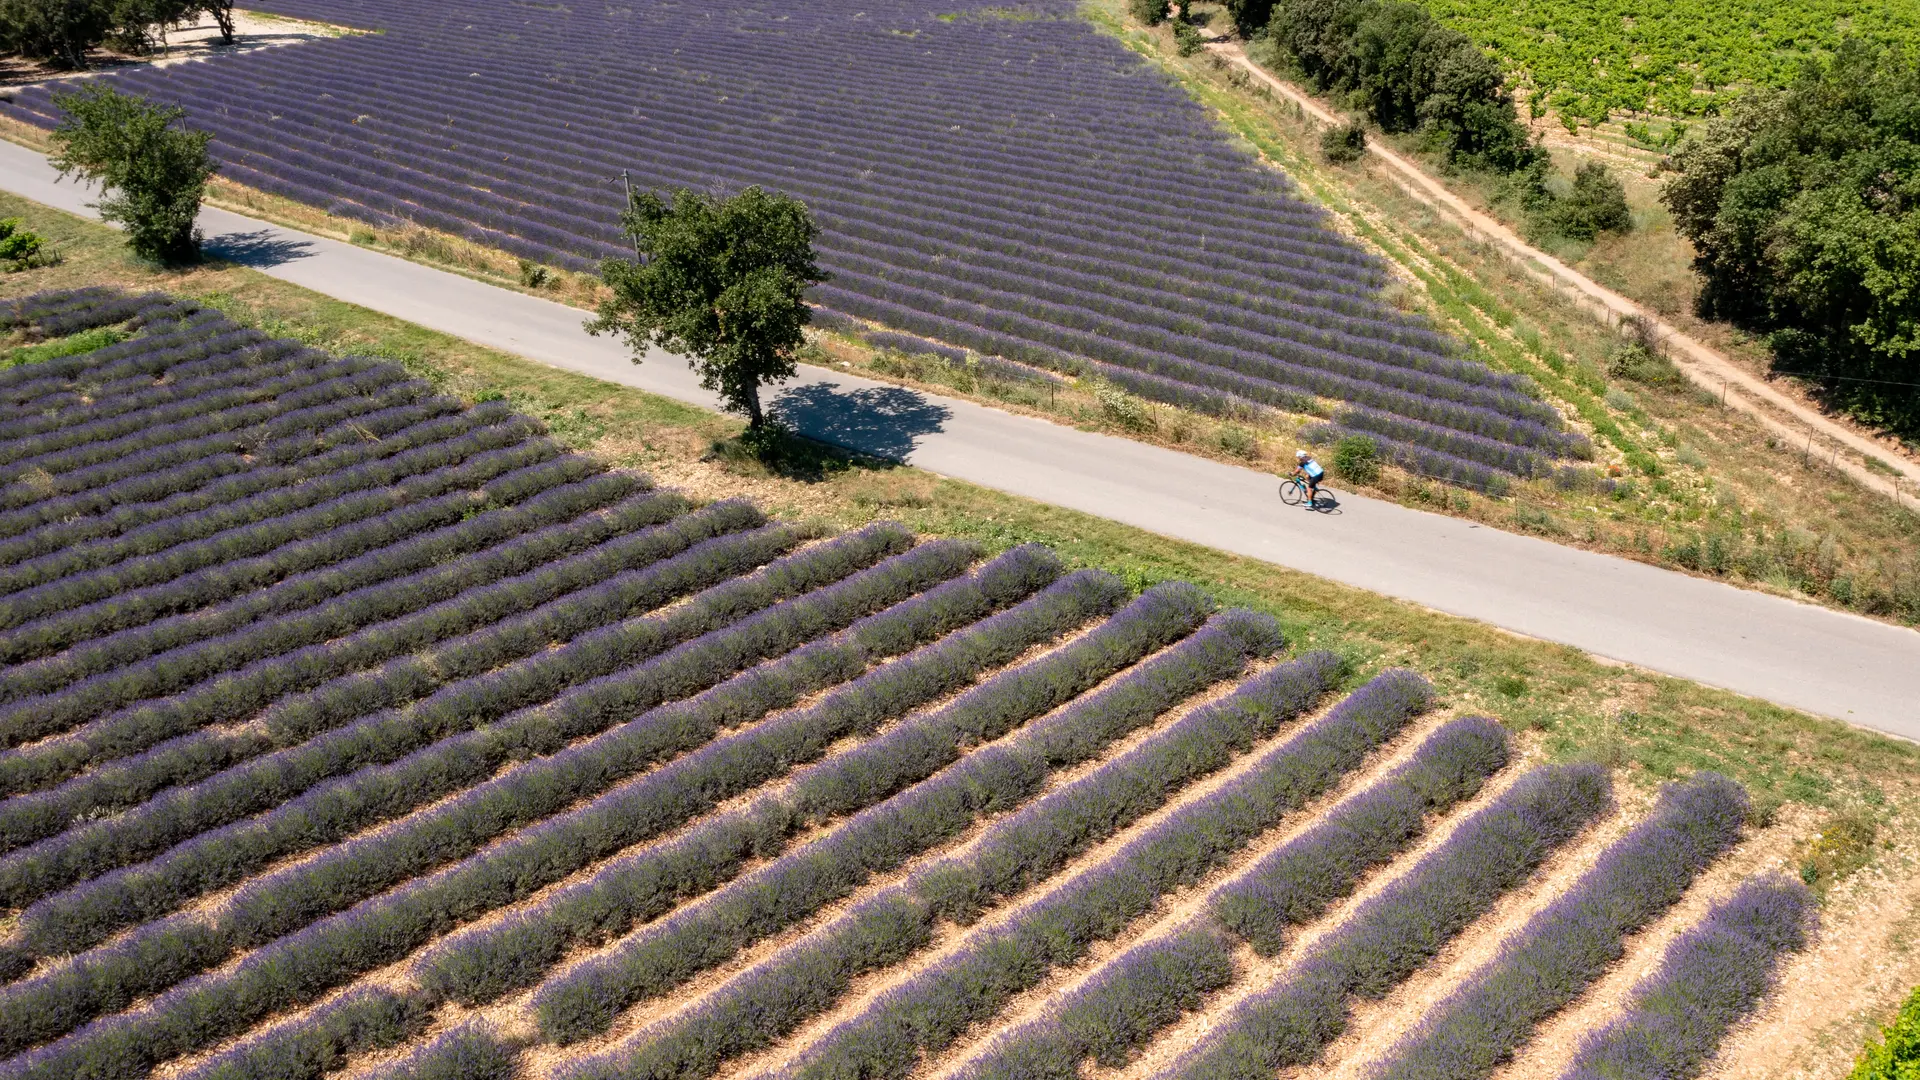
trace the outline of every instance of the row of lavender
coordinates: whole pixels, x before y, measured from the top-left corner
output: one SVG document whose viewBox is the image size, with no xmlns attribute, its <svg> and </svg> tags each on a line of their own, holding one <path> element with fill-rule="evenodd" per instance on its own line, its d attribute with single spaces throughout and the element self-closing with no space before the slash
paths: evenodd
<svg viewBox="0 0 1920 1080">
<path fill-rule="evenodd" d="M 697 813 L 739 787 L 762 783 L 846 734 L 846 723 L 876 722 L 941 690 L 930 670 L 965 679 L 980 667 L 979 651 L 936 648 L 875 672 L 814 708 L 750 728 L 516 839 L 293 935 L 271 917 L 322 899 L 392 856 L 408 831 L 431 831 L 434 820 L 473 808 L 495 786 L 511 790 L 513 806 L 540 789 L 540 781 L 512 772 L 446 806 L 448 813 L 407 822 L 414 827 L 333 850 L 317 863 L 249 885 L 238 904 L 263 934 L 278 933 L 233 970 L 163 994 L 136 1019 L 100 1022 L 18 1060 L 24 1076 L 93 1068 L 134 1055 L 161 1060 L 218 1031 L 243 1027 L 276 1003 L 285 1006 L 289 972 L 340 971 L 342 963 L 388 962 L 446 928 L 447 907 L 483 910 L 540 886 L 533 869 L 562 875 L 606 851 L 589 841 L 616 830 L 620 847 Z M 962 745 L 1045 710 L 1193 626 L 1208 605 L 1192 588 L 1167 586 L 1149 593 L 1102 629 L 1030 668 L 1017 669 L 845 758 L 831 759 L 796 783 L 776 811 L 760 803 L 743 833 L 762 846 L 808 818 L 852 810 L 959 754 Z M 1060 715 L 1022 768 L 996 768 L 975 755 L 947 786 L 975 814 L 993 806 L 979 786 L 996 775 L 1015 785 L 1000 796 L 1018 800 L 1021 777 L 1030 787 L 1054 760 L 1089 751 L 1148 719 L 1158 705 L 1236 669 L 1248 650 L 1263 651 L 1278 644 L 1271 623 L 1230 614 L 1145 670 L 1135 684 L 1116 686 L 1095 706 Z M 897 810 L 876 827 L 851 825 L 843 834 L 855 864 L 905 842 L 897 858 L 938 839 L 938 822 Z M 554 774 L 592 772 L 597 763 L 628 757 L 613 739 L 595 739 L 546 760 Z M 648 950 L 651 964 L 675 967 L 728 941 L 708 926 L 675 935 L 674 948 Z M 740 889 L 748 909 L 777 895 L 783 901 L 761 918 L 795 917 L 807 910 L 804 890 Z M 1008 613 L 1030 622 L 1024 608 L 1062 594 L 1112 595 L 1102 578 L 1080 575 Z M 651 714 L 610 733 L 632 742 L 663 721 Z M 715 689 L 723 697 L 755 692 L 754 680 L 735 680 Z M 758 923 L 731 911 L 718 924 L 742 932 Z M 1007 628 L 982 626 L 989 641 Z M 1037 555 L 1015 552 L 1016 563 L 1030 563 Z M 109 966 L 116 952 L 108 949 L 97 966 Z M 706 707 L 738 711 L 739 701 Z"/>
<path fill-rule="evenodd" d="M 223 62 L 116 75 L 131 88 L 179 102 L 221 137 L 214 143 L 232 178 L 355 216 L 427 223 L 526 255 L 577 266 L 618 253 L 616 175 L 653 187 L 766 184 L 807 198 L 824 225 L 822 261 L 835 276 L 817 296 L 827 307 L 988 355 L 1058 369 L 1096 369 L 1144 396 L 1215 411 L 1305 407 L 1318 395 L 1499 444 L 1481 459 L 1479 442 L 1429 447 L 1498 471 L 1588 449 L 1524 381 L 1458 356 L 1449 341 L 1377 300 L 1382 271 L 1276 177 L 1232 148 L 1203 113 L 1134 56 L 1051 4 L 1013 20 L 921 2 L 857 7 L 834 3 L 777 15 L 730 8 L 688 21 L 667 5 L 537 15 L 463 0 L 419 0 L 374 8 L 355 0 L 299 0 L 281 5 L 291 13 L 376 26 L 387 32 Z M 45 92 L 27 91 L 10 109 L 33 122 L 52 123 L 56 112 Z"/>
<path fill-rule="evenodd" d="M 399 416 L 343 393 L 316 406 L 273 384 L 285 348 L 164 299 L 85 293 L 14 301 L 3 316 L 42 334 L 117 323 L 133 336 L 105 350 L 0 373 L 10 429 L 29 429 L 0 452 L 18 471 L 14 597 L 51 585 L 104 591 L 105 631 L 7 670 L 11 715 L 57 736 L 0 753 L 23 779 L 58 753 L 70 772 L 182 727 L 187 734 L 119 762 L 118 776 L 77 775 L 87 795 L 54 814 L 33 795 L 0 802 L 12 823 L 52 835 L 6 857 L 13 903 L 33 902 L 4 951 L 10 979 L 45 957 L 89 947 L 132 925 L 133 934 L 0 990 L 9 1053 L 49 1038 L 462 853 L 739 724 L 1029 594 L 1059 574 L 1052 556 L 1024 549 L 946 589 L 975 555 L 966 544 L 914 544 L 902 529 L 881 525 L 779 558 L 807 536 L 731 503 L 697 511 L 629 476 L 587 473 L 558 475 L 545 490 L 614 479 L 596 498 L 526 514 L 542 488 L 464 490 L 464 512 L 438 528 L 341 541 L 380 516 L 348 512 L 333 530 L 305 515 L 369 492 L 392 497 L 388 518 L 422 501 L 410 478 L 465 463 L 442 453 L 353 485 L 340 478 L 464 433 L 437 429 L 438 440 L 400 437 L 461 412 L 406 383 L 430 408 Z M 466 794 L 374 842 L 257 884 L 231 918 L 167 914 L 282 857 L 316 848 L 464 788 Z M 482 784 L 512 759 L 558 750 L 654 704 L 684 698 L 762 660 L 789 655 L 703 707 L 632 728 L 583 752 L 540 758 Z M 1015 651 L 1111 605 L 1111 584 L 1078 582 L 998 647 Z M 49 528 L 91 537 L 60 551 L 62 573 L 30 585 L 34 538 Z M 264 704 L 274 719 L 226 746 L 209 724 L 258 715 Z M 543 446 L 526 422 L 489 407 L 481 421 Z M 172 768 L 192 759 L 215 769 L 207 783 L 183 787 Z M 140 803 L 131 813 L 67 830 L 118 799 Z M 28 630 L 70 614 L 64 608 L 15 623 Z M 252 370 L 268 392 L 232 397 Z M 105 463 L 117 470 L 107 484 L 78 481 Z M 336 451 L 372 445 L 378 453 L 345 460 Z M 221 771 L 221 754 L 261 760 Z M 208 337 L 233 339 L 227 351 L 199 347 Z"/>
<path fill-rule="evenodd" d="M 1431 797 L 1435 763 L 1446 777 L 1472 754 L 1460 741 L 1474 721 L 1459 721 L 1435 736 L 1412 765 L 1338 806 L 1313 827 L 1212 892 L 1206 917 L 1168 927 L 1105 963 L 1093 976 L 1051 1002 L 1044 1018 L 999 1036 L 957 1073 L 967 1080 L 1073 1078 L 1087 1058 L 1116 1066 L 1237 977 L 1232 941 L 1245 940 L 1263 957 L 1280 955 L 1295 928 L 1313 920 L 1418 837 L 1426 814 L 1454 800 Z M 1272 981 L 1209 1024 L 1210 1034 L 1160 1074 L 1182 1080 L 1270 1077 L 1276 1069 L 1311 1065 L 1346 1028 L 1353 998 L 1379 999 L 1424 965 L 1607 806 L 1606 777 L 1592 766 L 1536 768 L 1460 825 L 1441 844 L 1339 920 Z M 1620 955 L 1622 939 L 1673 904 L 1705 865 L 1734 842 L 1746 815 L 1744 794 L 1725 778 L 1704 774 L 1666 791 L 1652 816 L 1604 852 L 1596 866 L 1503 946 L 1497 956 L 1367 1071 L 1369 1077 L 1482 1080 L 1525 1041 L 1538 1023 L 1580 994 Z M 1670 947 L 1659 971 L 1639 986 L 1626 1016 L 1584 1038 L 1568 1077 L 1672 1079 L 1692 1075 L 1710 1058 L 1722 1035 L 1761 999 L 1782 956 L 1804 945 L 1813 919 L 1812 895 L 1796 881 L 1765 875 L 1745 883 Z M 812 1076 L 855 1076 L 847 1067 L 808 1070 L 805 1057 L 797 1073 Z M 1451 735 L 1456 745 L 1431 764 L 1426 757 Z M 904 1074 L 862 1062 L 868 1076 Z"/>
</svg>

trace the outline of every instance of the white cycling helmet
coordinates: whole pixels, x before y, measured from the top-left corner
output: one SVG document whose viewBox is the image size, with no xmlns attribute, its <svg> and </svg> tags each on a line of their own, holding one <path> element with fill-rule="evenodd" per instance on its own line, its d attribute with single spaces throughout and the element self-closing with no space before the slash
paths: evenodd
<svg viewBox="0 0 1920 1080">
<path fill-rule="evenodd" d="M 1296 450 L 1296 460 L 1305 461 L 1309 456 L 1308 452 L 1303 449 Z"/>
</svg>

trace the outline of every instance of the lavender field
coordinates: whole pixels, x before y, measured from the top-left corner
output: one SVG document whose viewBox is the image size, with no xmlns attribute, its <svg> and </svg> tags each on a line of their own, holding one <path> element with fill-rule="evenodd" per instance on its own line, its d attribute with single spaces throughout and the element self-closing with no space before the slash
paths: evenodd
<svg viewBox="0 0 1920 1080">
<path fill-rule="evenodd" d="M 995 553 L 884 522 L 834 536 L 773 520 L 739 499 L 701 504 L 564 448 L 498 401 L 465 407 L 390 365 L 276 341 L 187 301 L 86 289 L 0 303 L 0 331 L 93 346 L 0 372 L 0 1080 L 134 1080 L 790 1078 L 1077 1078 L 1089 1061 L 1144 1077 L 1263 1077 L 1320 1061 L 1360 1003 L 1389 994 L 1583 843 L 1613 810 L 1610 774 L 1596 765 L 1534 765 L 1495 719 L 1454 715 L 1420 673 L 1392 667 L 1363 676 L 1332 651 L 1293 649 L 1272 615 L 1229 608 L 1180 580 L 1138 591 L 1032 543 Z M 1633 934 L 1672 909 L 1744 834 L 1749 804 L 1737 783 L 1704 771 L 1668 786 L 1657 805 L 1550 890 L 1556 895 L 1366 1074 L 1481 1079 L 1618 961 Z M 1565 1068 L 1581 1077 L 1689 1076 L 1768 994 L 1782 958 L 1807 942 L 1812 898 L 1796 880 L 1757 877 L 1681 936 L 1617 1022 L 1592 1034 Z"/>
<path fill-rule="evenodd" d="M 1070 0 L 986 7 L 973 0 L 837 0 L 776 6 L 550 5 L 451 0 L 270 0 L 259 8 L 382 32 L 110 76 L 121 87 L 178 103 L 217 136 L 213 149 L 229 179 L 370 222 L 416 221 L 544 262 L 584 269 L 624 250 L 616 226 L 623 170 L 640 186 L 736 189 L 752 183 L 790 192 L 807 201 L 824 227 L 822 263 L 834 276 L 815 296 L 823 307 L 963 349 L 1060 370 L 1097 372 L 1144 396 L 1222 414 L 1329 399 L 1356 407 L 1368 432 L 1424 472 L 1471 481 L 1540 471 L 1550 459 L 1591 452 L 1523 377 L 1493 372 L 1428 325 L 1381 300 L 1385 269 L 1340 233 L 1276 171 L 1258 164 L 1162 74 L 1076 16 Z M 27 89 L 6 110 L 19 119 L 50 125 L 57 115 L 46 90 Z"/>
</svg>

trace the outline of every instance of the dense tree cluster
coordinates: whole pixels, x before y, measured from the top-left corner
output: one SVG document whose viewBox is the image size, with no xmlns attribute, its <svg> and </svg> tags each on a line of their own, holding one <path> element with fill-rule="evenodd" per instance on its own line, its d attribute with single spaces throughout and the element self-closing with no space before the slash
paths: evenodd
<svg viewBox="0 0 1920 1080">
<path fill-rule="evenodd" d="M 1663 193 L 1677 227 L 1696 247 L 1701 312 L 1767 331 L 1778 369 L 1826 378 L 1835 400 L 1865 418 L 1911 432 L 1920 426 L 1920 322 L 1920 101 L 1920 67 L 1901 51 L 1852 40 L 1825 63 L 1809 63 L 1799 80 L 1784 91 L 1755 93 L 1739 99 L 1672 157 L 1677 172 Z"/>
<path fill-rule="evenodd" d="M 1456 164 L 1508 172 L 1528 166 L 1538 153 L 1517 118 L 1499 64 L 1463 34 L 1440 24 L 1422 6 L 1402 0 L 1228 0 L 1228 12 L 1242 36 L 1262 38 L 1319 90 L 1345 96 L 1386 132 L 1423 132 L 1432 148 Z"/>
<path fill-rule="evenodd" d="M 233 0 L 0 0 L 0 52 L 76 69 L 88 67 L 87 53 L 103 45 L 134 55 L 149 52 L 164 44 L 166 29 L 197 20 L 202 15 L 213 17 L 227 43 L 234 41 Z"/>
</svg>

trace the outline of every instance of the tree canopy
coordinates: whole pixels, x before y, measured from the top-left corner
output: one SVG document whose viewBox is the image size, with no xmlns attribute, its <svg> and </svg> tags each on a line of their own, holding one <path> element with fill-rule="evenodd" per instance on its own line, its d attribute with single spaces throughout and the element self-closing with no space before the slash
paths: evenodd
<svg viewBox="0 0 1920 1080">
<path fill-rule="evenodd" d="M 96 206 L 105 220 L 121 223 L 128 231 L 129 245 L 140 256 L 168 263 L 190 262 L 199 254 L 195 222 L 207 182 L 216 168 L 208 152 L 210 133 L 174 126 L 185 114 L 179 107 L 161 106 L 97 83 L 54 97 L 67 116 L 52 134 L 55 151 L 50 163 L 64 175 L 75 172 L 103 189 Z"/>
<path fill-rule="evenodd" d="M 1821 377 L 1835 401 L 1866 419 L 1911 433 L 1920 430 L 1920 391 L 1907 384 L 1920 383 L 1920 144 L 1920 69 L 1901 51 L 1850 39 L 1825 63 L 1810 63 L 1796 82 L 1781 92 L 1757 92 L 1737 100 L 1672 156 L 1676 172 L 1663 193 L 1678 230 L 1695 244 L 1701 314 L 1732 320 L 1767 333 L 1778 370 Z"/>
<path fill-rule="evenodd" d="M 586 327 L 593 333 L 615 332 L 624 336 L 636 353 L 636 364 L 650 346 L 685 355 L 706 388 L 719 394 L 729 410 L 746 414 L 753 429 L 761 429 L 765 421 L 759 397 L 760 385 L 791 377 L 810 314 L 804 291 L 827 278 L 815 261 L 813 246 L 818 230 L 804 204 L 791 196 L 767 192 L 756 186 L 725 198 L 678 189 L 668 201 L 651 192 L 637 194 L 622 217 L 623 230 L 634 241 L 638 259 L 606 259 L 600 274 L 613 293 Z"/>
<path fill-rule="evenodd" d="M 229 45 L 235 40 L 231 0 L 0 0 L 0 52 L 15 54 L 69 68 L 87 68 L 89 51 L 104 44 L 135 54 L 151 51 L 163 41 L 167 28 L 183 24 L 204 14 L 212 17 Z"/>
</svg>

